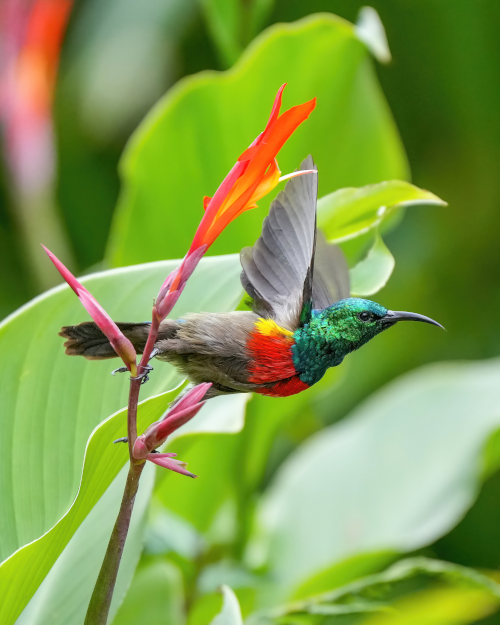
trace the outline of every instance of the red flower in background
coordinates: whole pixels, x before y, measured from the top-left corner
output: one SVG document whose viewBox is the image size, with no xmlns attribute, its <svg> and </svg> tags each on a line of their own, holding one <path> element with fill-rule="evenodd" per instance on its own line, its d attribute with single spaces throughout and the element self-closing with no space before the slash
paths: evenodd
<svg viewBox="0 0 500 625">
<path fill-rule="evenodd" d="M 52 132 L 51 109 L 61 45 L 72 4 L 71 0 L 3 0 L 0 10 L 0 54 L 1 58 L 0 75 L 0 116 L 5 127 L 7 146 L 7 158 L 17 186 L 26 193 L 33 193 L 48 185 L 52 180 L 54 165 L 54 154 Z"/>
</svg>

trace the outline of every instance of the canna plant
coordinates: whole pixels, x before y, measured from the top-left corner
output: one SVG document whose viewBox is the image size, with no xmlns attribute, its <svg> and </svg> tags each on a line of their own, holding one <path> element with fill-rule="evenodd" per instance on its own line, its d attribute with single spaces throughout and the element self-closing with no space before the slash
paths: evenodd
<svg viewBox="0 0 500 625">
<path fill-rule="evenodd" d="M 309 115 L 315 107 L 315 99 L 292 108 L 279 116 L 284 84 L 277 93 L 268 122 L 264 130 L 241 155 L 212 198 L 205 197 L 203 201 L 205 212 L 191 246 L 179 267 L 167 276 L 153 305 L 151 323 L 140 361 L 137 364 L 137 353 L 132 343 L 89 292 L 51 251 L 44 248 L 60 274 L 72 289 L 125 366 L 118 370 L 131 372 L 127 417 L 127 436 L 124 440 L 129 445 L 130 465 L 121 506 L 89 605 L 85 622 L 89 625 L 106 623 L 141 475 L 147 460 L 172 471 L 191 477 L 197 477 L 185 469 L 186 464 L 174 458 L 176 454 L 157 453 L 156 448 L 165 442 L 169 434 L 194 417 L 203 405 L 202 401 L 212 384 L 198 384 L 170 408 L 160 422 L 152 424 L 139 438 L 137 432 L 137 415 L 140 389 L 152 368 L 148 363 L 153 355 L 161 323 L 172 310 L 194 270 L 208 249 L 226 226 L 242 213 L 256 206 L 255 202 L 269 192 L 283 179 L 317 172 L 309 170 L 300 170 L 281 178 L 275 156 L 293 132 Z"/>
</svg>

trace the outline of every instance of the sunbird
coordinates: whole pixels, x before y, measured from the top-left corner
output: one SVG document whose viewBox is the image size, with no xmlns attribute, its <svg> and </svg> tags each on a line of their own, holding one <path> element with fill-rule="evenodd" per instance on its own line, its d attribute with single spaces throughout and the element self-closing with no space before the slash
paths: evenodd
<svg viewBox="0 0 500 625">
<path fill-rule="evenodd" d="M 338 246 L 327 243 L 322 233 L 317 231 L 317 169 L 310 155 L 301 165 L 301 170 L 316 170 L 291 179 L 273 201 L 268 216 L 264 219 L 262 233 L 253 247 L 246 247 L 241 252 L 241 284 L 251 300 L 251 310 L 225 313 L 189 313 L 178 319 L 163 320 L 152 357 L 172 364 L 194 384 L 212 383 L 206 398 L 227 394 L 251 392 L 274 397 L 286 397 L 306 390 L 321 380 L 327 369 L 339 365 L 348 354 L 358 349 L 380 333 L 400 321 L 419 321 L 443 327 L 431 318 L 415 313 L 389 310 L 374 301 L 350 297 L 349 268 Z M 86 322 L 63 328 L 59 334 L 68 340 L 64 344 L 67 355 L 79 355 L 91 360 L 109 359 L 118 356 L 108 340 L 94 322 Z M 149 331 L 149 322 L 116 324 L 139 352 L 143 352 Z"/>
</svg>

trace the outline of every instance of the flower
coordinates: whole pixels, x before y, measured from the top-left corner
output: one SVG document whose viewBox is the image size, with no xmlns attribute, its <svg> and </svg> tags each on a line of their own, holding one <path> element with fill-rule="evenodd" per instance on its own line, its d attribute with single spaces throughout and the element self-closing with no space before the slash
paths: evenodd
<svg viewBox="0 0 500 625">
<path fill-rule="evenodd" d="M 105 335 L 116 352 L 121 358 L 131 373 L 133 377 L 137 377 L 136 352 L 130 340 L 122 333 L 118 327 L 87 289 L 82 285 L 64 265 L 52 252 L 42 245 L 43 248 L 63 278 L 76 294 L 84 307 L 97 325 Z"/>
<path fill-rule="evenodd" d="M 177 455 L 172 453 L 163 454 L 154 451 L 166 441 L 169 435 L 195 416 L 206 402 L 202 400 L 211 386 L 211 383 L 203 383 L 194 387 L 172 406 L 161 420 L 150 425 L 141 436 L 137 438 L 134 444 L 132 454 L 136 460 L 148 460 L 160 466 L 194 478 L 198 477 L 186 470 L 186 463 L 176 460 L 171 460 Z"/>
<path fill-rule="evenodd" d="M 280 172 L 276 159 L 277 154 L 286 141 L 301 123 L 307 119 L 315 107 L 316 98 L 290 109 L 279 116 L 281 101 L 285 84 L 278 90 L 269 119 L 264 130 L 241 155 L 212 198 L 205 196 L 203 203 L 205 211 L 190 248 L 179 268 L 169 275 L 162 286 L 156 303 L 158 316 L 161 320 L 168 314 L 179 297 L 188 279 L 207 250 L 226 227 L 242 213 L 256 206 L 256 202 L 276 187 L 280 180 L 313 172 L 315 170 L 294 172 L 280 178 Z"/>
<path fill-rule="evenodd" d="M 61 45 L 72 5 L 72 0 L 38 0 L 28 3 L 17 0 L 4 0 L 0 10 L 0 35 L 2 64 L 1 71 L 0 116 L 5 127 L 7 155 L 12 174 L 18 187 L 26 193 L 33 193 L 44 187 L 52 180 L 54 165 L 54 152 L 52 130 L 51 109 Z"/>
</svg>

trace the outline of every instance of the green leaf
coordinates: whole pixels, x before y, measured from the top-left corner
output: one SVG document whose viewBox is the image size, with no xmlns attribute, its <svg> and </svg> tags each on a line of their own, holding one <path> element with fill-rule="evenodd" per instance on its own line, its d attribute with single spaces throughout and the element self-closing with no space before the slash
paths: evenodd
<svg viewBox="0 0 500 625">
<path fill-rule="evenodd" d="M 284 463 L 264 498 L 260 511 L 260 538 L 256 536 L 252 551 L 254 565 L 267 563 L 280 588 L 288 593 L 320 571 L 356 554 L 384 549 L 403 552 L 417 549 L 432 542 L 456 524 L 473 500 L 478 490 L 478 471 L 482 449 L 489 435 L 498 428 L 500 421 L 500 360 L 477 363 L 433 365 L 401 378 L 363 403 L 348 420 L 324 430 L 310 439 Z"/>
<path fill-rule="evenodd" d="M 237 598 L 231 588 L 226 585 L 222 585 L 221 590 L 223 597 L 223 606 L 221 612 L 212 620 L 210 625 L 243 625 L 243 623 L 240 606 Z"/>
<path fill-rule="evenodd" d="M 277 90 L 285 80 L 289 84 L 284 93 L 283 110 L 317 96 L 317 108 L 285 145 L 279 155 L 280 168 L 285 173 L 293 171 L 308 154 L 312 152 L 319 169 L 321 194 L 325 195 L 341 187 L 359 186 L 408 176 L 407 164 L 396 128 L 379 86 L 366 48 L 356 37 L 353 25 L 331 14 L 311 16 L 295 23 L 274 25 L 259 36 L 230 71 L 222 73 L 207 72 L 183 79 L 164 97 L 136 131 L 125 152 L 121 165 L 124 187 L 114 220 L 108 248 L 108 258 L 114 266 L 184 254 L 201 219 L 203 195 L 212 195 L 238 157 L 264 128 Z M 259 208 L 245 213 L 234 222 L 213 246 L 211 253 L 237 252 L 246 245 L 252 245 L 258 237 L 273 194 L 259 201 Z M 164 233 L 175 232 L 176 236 L 166 243 Z M 328 58 L 328 63 L 311 63 L 311 59 Z"/>
<path fill-rule="evenodd" d="M 183 609 L 183 592 L 182 579 L 178 570 L 171 564 L 165 561 L 157 560 L 138 569 L 125 599 L 116 616 L 112 621 L 112 625 L 136 625 L 150 623 L 180 625 L 184 622 Z"/>
<path fill-rule="evenodd" d="M 61 338 L 57 336 L 61 326 L 77 323 L 89 318 L 72 291 L 64 286 L 52 290 L 29 303 L 0 324 L 0 350 L 4 357 L 0 364 L 0 394 L 2 398 L 0 429 L 5 446 L 0 458 L 0 484 L 3 500 L 1 511 L 0 556 L 3 560 L 17 549 L 42 535 L 65 513 L 75 496 L 78 487 L 86 442 L 95 426 L 127 402 L 128 376 L 112 377 L 109 372 L 118 365 L 118 361 L 93 361 L 65 356 Z M 99 273 L 81 280 L 115 319 L 122 321 L 144 321 L 150 318 L 152 301 L 167 274 L 176 266 L 178 260 Z M 235 257 L 205 259 L 193 276 L 173 313 L 174 318 L 187 311 L 225 311 L 233 309 L 240 299 L 239 260 Z M 158 362 L 150 382 L 144 388 L 141 399 L 161 393 L 179 384 L 181 377 L 171 366 Z"/>
<path fill-rule="evenodd" d="M 446 562 L 420 557 L 399 561 L 382 573 L 368 576 L 326 593 L 273 610 L 271 614 L 275 617 L 297 613 L 320 614 L 329 615 L 357 612 L 371 612 L 378 611 L 382 613 L 362 622 L 372 624 L 410 625 L 423 623 L 450 624 L 468 623 L 497 609 L 500 605 L 500 585 L 488 577 L 470 568 Z M 420 607 L 421 613 L 416 617 L 415 608 Z M 422 589 L 426 589 L 416 593 L 411 591 Z M 408 584 L 411 579 L 414 583 Z M 402 594 L 406 595 L 400 600 Z M 462 599 L 456 604 L 458 598 Z"/>
<path fill-rule="evenodd" d="M 376 59 L 381 63 L 389 63 L 392 59 L 384 27 L 382 22 L 376 10 L 368 5 L 360 9 L 356 25 L 356 35 L 367 47 Z"/>
<path fill-rule="evenodd" d="M 93 589 L 116 518 L 123 494 L 124 484 L 128 468 L 124 468 L 78 528 L 65 549 L 38 589 L 30 602 L 17 621 L 15 625 L 79 625 L 83 623 Z M 150 497 L 154 483 L 155 467 L 148 463 L 141 477 L 141 484 L 135 504 L 124 552 L 121 561 L 110 613 L 110 623 L 130 583 L 142 550 L 143 543 L 142 539 Z"/>
<path fill-rule="evenodd" d="M 376 293 L 383 288 L 389 279 L 395 266 L 395 259 L 377 232 L 373 245 L 365 258 L 350 270 L 351 288 L 352 295 L 362 297 L 371 295 Z"/>
<path fill-rule="evenodd" d="M 126 403 L 127 378 L 113 379 L 109 374 L 111 367 L 109 362 L 92 362 L 65 357 L 57 332 L 62 325 L 81 321 L 86 317 L 73 293 L 66 287 L 58 287 L 32 302 L 6 320 L 0 327 L 0 349 L 11 357 L 3 359 L 2 384 L 3 409 L 1 415 L 2 434 L 10 441 L 0 459 L 4 504 L 1 509 L 3 533 L 1 537 L 5 556 L 34 540 L 4 563 L 0 571 L 0 581 L 9 585 L 9 598 L 0 607 L 5 624 L 20 613 L 77 528 L 117 474 L 127 457 L 126 448 L 110 446 L 109 442 L 126 433 L 124 411 L 118 413 L 97 430 L 88 445 L 80 492 L 71 509 L 52 530 L 39 539 L 67 510 L 77 491 L 86 439 L 95 425 L 110 413 L 113 405 Z M 147 319 L 149 306 L 164 278 L 176 265 L 178 260 L 95 274 L 83 281 L 115 318 L 131 320 Z M 232 310 L 240 300 L 239 263 L 235 257 L 205 259 L 194 274 L 173 314 L 177 316 L 188 310 Z M 181 377 L 170 367 L 159 363 L 150 383 L 144 389 L 147 396 L 179 383 Z M 161 416 L 169 401 L 169 395 L 161 395 L 142 405 L 140 430 Z M 200 415 L 200 427 L 221 430 L 236 427 L 219 415 L 201 416 L 212 410 L 207 406 Z M 206 422 L 215 419 L 213 427 Z"/>
<path fill-rule="evenodd" d="M 217 47 L 221 59 L 226 67 L 232 66 L 239 57 L 242 51 L 242 47 L 239 40 L 242 34 L 242 7 L 239 0 L 202 0 L 202 5 L 209 32 Z"/>
<path fill-rule="evenodd" d="M 329 240 L 337 242 L 349 240 L 378 226 L 402 207 L 423 204 L 446 206 L 445 202 L 432 193 L 400 180 L 391 180 L 378 184 L 370 185 L 360 188 L 344 188 L 321 198 L 318 202 L 318 224 Z"/>
</svg>

